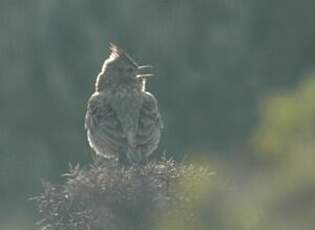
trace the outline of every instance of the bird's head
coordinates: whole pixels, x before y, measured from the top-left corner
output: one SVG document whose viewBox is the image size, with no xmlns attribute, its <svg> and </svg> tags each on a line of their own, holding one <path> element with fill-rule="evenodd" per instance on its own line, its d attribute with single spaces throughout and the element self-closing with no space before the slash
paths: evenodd
<svg viewBox="0 0 315 230">
<path fill-rule="evenodd" d="M 128 84 L 142 85 L 144 81 L 154 75 L 149 72 L 153 67 L 147 65 L 139 66 L 127 53 L 117 46 L 111 43 L 110 44 L 110 50 L 111 52 L 109 57 L 105 61 L 101 72 L 98 77 L 97 83 L 96 87 L 103 87 L 99 84 L 115 85 Z"/>
</svg>

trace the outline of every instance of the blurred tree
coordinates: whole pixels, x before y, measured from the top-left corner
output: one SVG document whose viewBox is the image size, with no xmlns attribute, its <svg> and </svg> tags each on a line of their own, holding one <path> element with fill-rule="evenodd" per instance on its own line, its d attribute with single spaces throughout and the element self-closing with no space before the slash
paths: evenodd
<svg viewBox="0 0 315 230">
<path fill-rule="evenodd" d="M 278 158 L 282 161 L 285 158 L 290 156 L 290 153 L 294 154 L 295 148 L 299 148 L 303 146 L 312 145 L 315 139 L 315 73 L 313 72 L 307 76 L 307 80 L 303 81 L 297 89 L 293 90 L 276 92 L 267 97 L 264 101 L 261 116 L 261 123 L 259 123 L 252 140 L 252 144 L 255 150 L 264 154 L 272 154 L 265 157 Z"/>
<path fill-rule="evenodd" d="M 258 181 L 251 186 L 262 189 L 255 192 L 259 199 L 260 207 L 264 207 L 262 216 L 267 220 L 266 229 L 278 229 L 282 226 L 291 226 L 292 229 L 312 229 L 315 224 L 313 216 L 315 215 L 315 184 L 314 180 L 315 170 L 315 103 L 315 72 L 311 72 L 301 84 L 297 88 L 272 94 L 265 99 L 262 105 L 261 120 L 253 136 L 251 143 L 254 150 L 258 153 L 257 157 L 261 160 L 268 170 L 259 176 L 256 181 Z"/>
</svg>

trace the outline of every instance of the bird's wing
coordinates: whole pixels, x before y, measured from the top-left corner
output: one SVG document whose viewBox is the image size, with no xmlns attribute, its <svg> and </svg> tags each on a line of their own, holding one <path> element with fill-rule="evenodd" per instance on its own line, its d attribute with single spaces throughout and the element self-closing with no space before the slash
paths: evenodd
<svg viewBox="0 0 315 230">
<path fill-rule="evenodd" d="M 143 94 L 144 99 L 142 107 L 140 111 L 139 120 L 139 124 L 137 136 L 137 145 L 140 149 L 141 153 L 147 156 L 151 154 L 157 147 L 160 139 L 161 129 L 163 126 L 162 120 L 158 108 L 157 101 L 153 95 L 145 91 Z"/>
<path fill-rule="evenodd" d="M 98 154 L 110 157 L 118 154 L 120 149 L 126 145 L 126 141 L 123 134 L 122 130 L 121 125 L 114 111 L 110 105 L 108 97 L 105 95 L 95 94 L 90 97 L 88 104 L 87 113 L 85 119 L 85 126 L 88 132 L 88 139 L 91 146 Z"/>
</svg>

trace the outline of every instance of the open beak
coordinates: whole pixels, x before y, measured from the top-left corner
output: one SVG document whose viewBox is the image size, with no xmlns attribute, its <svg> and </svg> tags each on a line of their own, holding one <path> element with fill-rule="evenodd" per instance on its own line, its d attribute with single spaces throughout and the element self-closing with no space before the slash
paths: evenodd
<svg viewBox="0 0 315 230">
<path fill-rule="evenodd" d="M 153 68 L 152 66 L 148 65 L 141 65 L 143 66 L 138 66 L 137 74 L 137 78 L 141 80 L 146 80 L 151 77 L 155 75 L 151 73 Z"/>
</svg>

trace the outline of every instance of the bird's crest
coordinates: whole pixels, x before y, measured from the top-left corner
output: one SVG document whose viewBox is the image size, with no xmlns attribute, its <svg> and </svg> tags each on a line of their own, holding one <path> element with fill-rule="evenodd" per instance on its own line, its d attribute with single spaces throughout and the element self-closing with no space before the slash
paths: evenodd
<svg viewBox="0 0 315 230">
<path fill-rule="evenodd" d="M 109 58 L 113 60 L 121 59 L 122 60 L 130 64 L 135 66 L 136 67 L 138 66 L 136 62 L 122 49 L 116 45 L 110 42 L 110 49 L 111 53 Z"/>
</svg>

